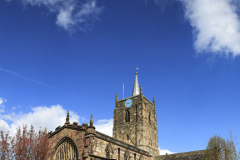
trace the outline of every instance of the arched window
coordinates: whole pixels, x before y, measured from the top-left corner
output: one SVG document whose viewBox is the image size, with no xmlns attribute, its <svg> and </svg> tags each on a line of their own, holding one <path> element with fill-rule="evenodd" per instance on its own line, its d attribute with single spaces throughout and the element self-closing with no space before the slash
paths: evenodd
<svg viewBox="0 0 240 160">
<path fill-rule="evenodd" d="M 127 135 L 127 140 L 129 140 L 129 135 Z"/>
<path fill-rule="evenodd" d="M 125 122 L 130 122 L 130 111 L 128 109 L 125 114 Z"/>
<path fill-rule="evenodd" d="M 151 113 L 149 111 L 148 121 L 149 119 L 149 124 L 151 124 Z"/>
<path fill-rule="evenodd" d="M 112 159 L 113 151 L 112 145 L 109 143 L 106 148 L 105 150 L 106 152 L 106 158 L 108 159 Z"/>
<path fill-rule="evenodd" d="M 57 145 L 56 151 L 54 156 L 54 160 L 58 160 L 73 159 L 78 159 L 78 153 L 77 148 L 74 142 L 69 138 L 63 138 L 65 139 L 61 140 L 59 145 Z"/>
</svg>

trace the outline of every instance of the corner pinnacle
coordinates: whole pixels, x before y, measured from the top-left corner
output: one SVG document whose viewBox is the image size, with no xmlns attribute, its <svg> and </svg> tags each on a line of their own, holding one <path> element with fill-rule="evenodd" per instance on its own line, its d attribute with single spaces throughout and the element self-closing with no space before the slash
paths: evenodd
<svg viewBox="0 0 240 160">
<path fill-rule="evenodd" d="M 69 120 L 69 111 L 67 112 L 66 123 L 64 124 L 69 124 L 70 123 Z"/>
<path fill-rule="evenodd" d="M 91 113 L 90 125 L 92 128 L 93 124 L 93 118 Z"/>
</svg>

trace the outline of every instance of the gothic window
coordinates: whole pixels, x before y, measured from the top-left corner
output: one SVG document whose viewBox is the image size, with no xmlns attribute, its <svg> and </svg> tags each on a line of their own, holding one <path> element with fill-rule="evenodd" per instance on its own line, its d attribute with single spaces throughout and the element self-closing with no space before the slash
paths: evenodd
<svg viewBox="0 0 240 160">
<path fill-rule="evenodd" d="M 58 146 L 55 153 L 54 160 L 63 160 L 74 159 L 78 159 L 78 155 L 77 148 L 75 144 L 71 139 L 67 138 L 65 138 Z"/>
<path fill-rule="evenodd" d="M 109 143 L 106 148 L 105 150 L 106 152 L 106 157 L 107 159 L 111 159 L 113 154 L 113 149 L 111 144 Z"/>
<path fill-rule="evenodd" d="M 129 140 L 129 135 L 127 135 L 127 140 Z"/>
<path fill-rule="evenodd" d="M 134 160 L 136 160 L 136 153 L 134 153 Z"/>
<path fill-rule="evenodd" d="M 150 111 L 148 116 L 149 124 L 151 124 L 151 115 Z"/>
<path fill-rule="evenodd" d="M 125 122 L 130 122 L 130 111 L 128 109 L 125 114 Z"/>
</svg>

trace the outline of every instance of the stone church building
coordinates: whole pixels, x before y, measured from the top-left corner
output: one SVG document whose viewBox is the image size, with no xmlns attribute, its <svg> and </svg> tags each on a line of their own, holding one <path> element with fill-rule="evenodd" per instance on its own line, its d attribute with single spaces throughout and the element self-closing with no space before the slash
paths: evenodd
<svg viewBox="0 0 240 160">
<path fill-rule="evenodd" d="M 139 88 L 137 72 L 136 71 L 132 96 L 124 99 L 118 100 L 117 94 L 116 96 L 114 114 L 113 138 L 100 132 L 96 131 L 93 122 L 93 118 L 91 114 L 90 124 L 84 123 L 80 126 L 77 121 L 70 125 L 69 118 L 69 112 L 68 112 L 65 124 L 56 128 L 54 132 L 49 132 L 48 135 L 53 148 L 53 160 L 100 160 L 104 159 L 115 160 L 164 160 L 170 159 L 187 160 L 196 160 L 203 159 L 204 151 L 198 151 L 159 156 L 158 141 L 157 118 L 155 107 L 155 98 L 152 102 L 144 96 L 142 90 L 142 86 Z"/>
</svg>

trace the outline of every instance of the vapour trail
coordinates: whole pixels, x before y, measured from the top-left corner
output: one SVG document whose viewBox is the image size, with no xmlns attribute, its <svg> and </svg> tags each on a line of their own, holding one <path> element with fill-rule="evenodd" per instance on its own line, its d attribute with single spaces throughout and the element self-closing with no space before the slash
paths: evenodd
<svg viewBox="0 0 240 160">
<path fill-rule="evenodd" d="M 6 69 L 0 68 L 0 71 L 2 71 L 6 73 L 8 73 L 14 76 L 16 76 L 25 80 L 33 82 L 39 84 L 43 86 L 45 86 L 49 88 L 51 88 L 57 90 L 59 89 L 56 88 L 41 82 L 28 78 L 17 73 Z"/>
</svg>

